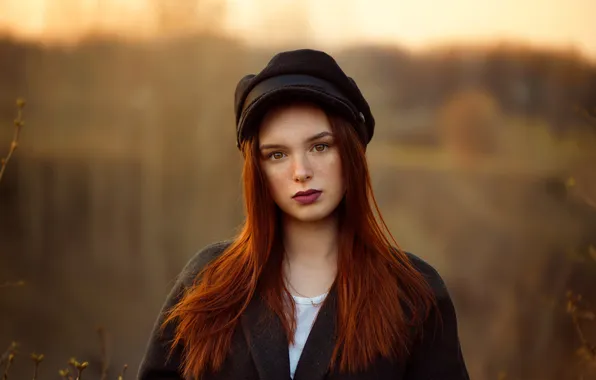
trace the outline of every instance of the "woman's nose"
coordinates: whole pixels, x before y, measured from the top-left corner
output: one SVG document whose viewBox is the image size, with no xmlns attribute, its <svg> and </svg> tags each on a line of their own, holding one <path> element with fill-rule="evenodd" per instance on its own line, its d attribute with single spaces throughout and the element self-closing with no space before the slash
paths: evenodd
<svg viewBox="0 0 596 380">
<path fill-rule="evenodd" d="M 311 179 L 313 175 L 311 165 L 306 157 L 302 157 L 295 160 L 294 165 L 293 178 L 295 182 L 305 182 Z"/>
</svg>

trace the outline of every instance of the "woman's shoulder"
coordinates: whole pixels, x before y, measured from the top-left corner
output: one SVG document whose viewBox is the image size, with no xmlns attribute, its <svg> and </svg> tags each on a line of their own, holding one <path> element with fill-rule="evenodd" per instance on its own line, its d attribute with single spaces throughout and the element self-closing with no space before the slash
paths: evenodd
<svg viewBox="0 0 596 380">
<path fill-rule="evenodd" d="M 434 267 L 419 256 L 409 252 L 405 252 L 411 263 L 427 280 L 436 298 L 436 303 L 429 311 L 418 331 L 417 339 L 414 341 L 409 360 L 407 379 L 454 379 L 469 380 L 469 377 L 462 351 L 459 337 L 457 315 L 455 308 L 444 281 L 440 274 Z"/>
<path fill-rule="evenodd" d="M 445 283 L 442 277 L 439 273 L 437 269 L 432 265 L 421 257 L 413 253 L 406 251 L 404 251 L 410 262 L 413 266 L 427 281 L 430 286 L 437 297 L 450 297 Z"/>
<path fill-rule="evenodd" d="M 231 240 L 224 240 L 209 244 L 198 250 L 187 262 L 178 276 L 178 281 L 183 283 L 185 287 L 191 286 L 196 277 L 207 265 L 218 257 L 229 247 L 232 242 Z"/>
</svg>

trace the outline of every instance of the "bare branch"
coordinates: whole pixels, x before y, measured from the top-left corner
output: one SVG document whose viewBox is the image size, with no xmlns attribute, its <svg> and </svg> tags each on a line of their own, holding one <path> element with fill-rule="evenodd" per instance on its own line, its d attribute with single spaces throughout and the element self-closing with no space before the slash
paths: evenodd
<svg viewBox="0 0 596 380">
<path fill-rule="evenodd" d="M 591 310 L 581 309 L 579 305 L 582 301 L 582 296 L 573 294 L 570 290 L 567 293 L 567 311 L 571 316 L 575 328 L 581 343 L 581 346 L 578 351 L 580 355 L 589 360 L 596 362 L 596 345 L 592 344 L 586 337 L 581 325 L 580 320 L 585 319 L 594 321 L 595 315 Z"/>
<path fill-rule="evenodd" d="M 128 366 L 129 365 L 125 364 L 119 377 L 118 376 L 118 380 L 123 380 L 124 378 L 124 376 L 128 367 Z"/>
<path fill-rule="evenodd" d="M 7 165 L 14 153 L 18 147 L 18 143 L 20 132 L 24 124 L 22 113 L 23 109 L 25 105 L 25 100 L 20 98 L 16 101 L 17 109 L 17 117 L 14 121 L 14 132 L 13 139 L 10 146 L 8 153 L 6 157 L 0 159 L 0 181 L 1 181 Z"/>
</svg>

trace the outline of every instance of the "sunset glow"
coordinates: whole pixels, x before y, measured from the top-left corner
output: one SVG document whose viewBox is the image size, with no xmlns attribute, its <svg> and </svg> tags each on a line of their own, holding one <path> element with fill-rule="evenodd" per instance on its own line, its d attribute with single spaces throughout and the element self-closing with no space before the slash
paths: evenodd
<svg viewBox="0 0 596 380">
<path fill-rule="evenodd" d="M 192 31 L 208 25 L 216 26 L 219 30 L 255 44 L 290 42 L 306 42 L 316 44 L 344 44 L 358 42 L 397 43 L 413 48 L 421 48 L 446 42 L 491 42 L 504 39 L 543 46 L 572 47 L 596 58 L 596 0 L 545 0 L 503 0 L 490 2 L 473 0 L 279 0 L 187 0 L 168 1 L 160 0 L 0 0 L 0 30 L 25 38 L 52 41 L 72 41 L 89 32 L 106 32 L 128 38 L 144 38 L 164 35 L 171 31 Z M 159 14 L 165 10 L 171 15 L 169 24 L 165 24 Z M 222 9 L 221 16 L 214 17 L 213 9 L 218 6 Z"/>
</svg>

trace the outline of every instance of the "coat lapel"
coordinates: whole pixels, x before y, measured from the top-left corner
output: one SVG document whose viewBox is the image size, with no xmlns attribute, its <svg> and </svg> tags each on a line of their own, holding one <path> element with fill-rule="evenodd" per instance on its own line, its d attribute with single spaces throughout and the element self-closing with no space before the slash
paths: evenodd
<svg viewBox="0 0 596 380">
<path fill-rule="evenodd" d="M 245 338 L 257 370 L 260 380 L 279 380 L 290 379 L 288 344 L 281 322 L 277 316 L 268 308 L 261 296 L 257 294 L 252 299 L 247 309 L 241 316 L 241 323 Z"/>
<path fill-rule="evenodd" d="M 296 369 L 294 380 L 320 380 L 325 377 L 333 352 L 336 341 L 336 302 L 337 296 L 334 286 L 330 291 L 318 314 L 304 347 Z"/>
</svg>

